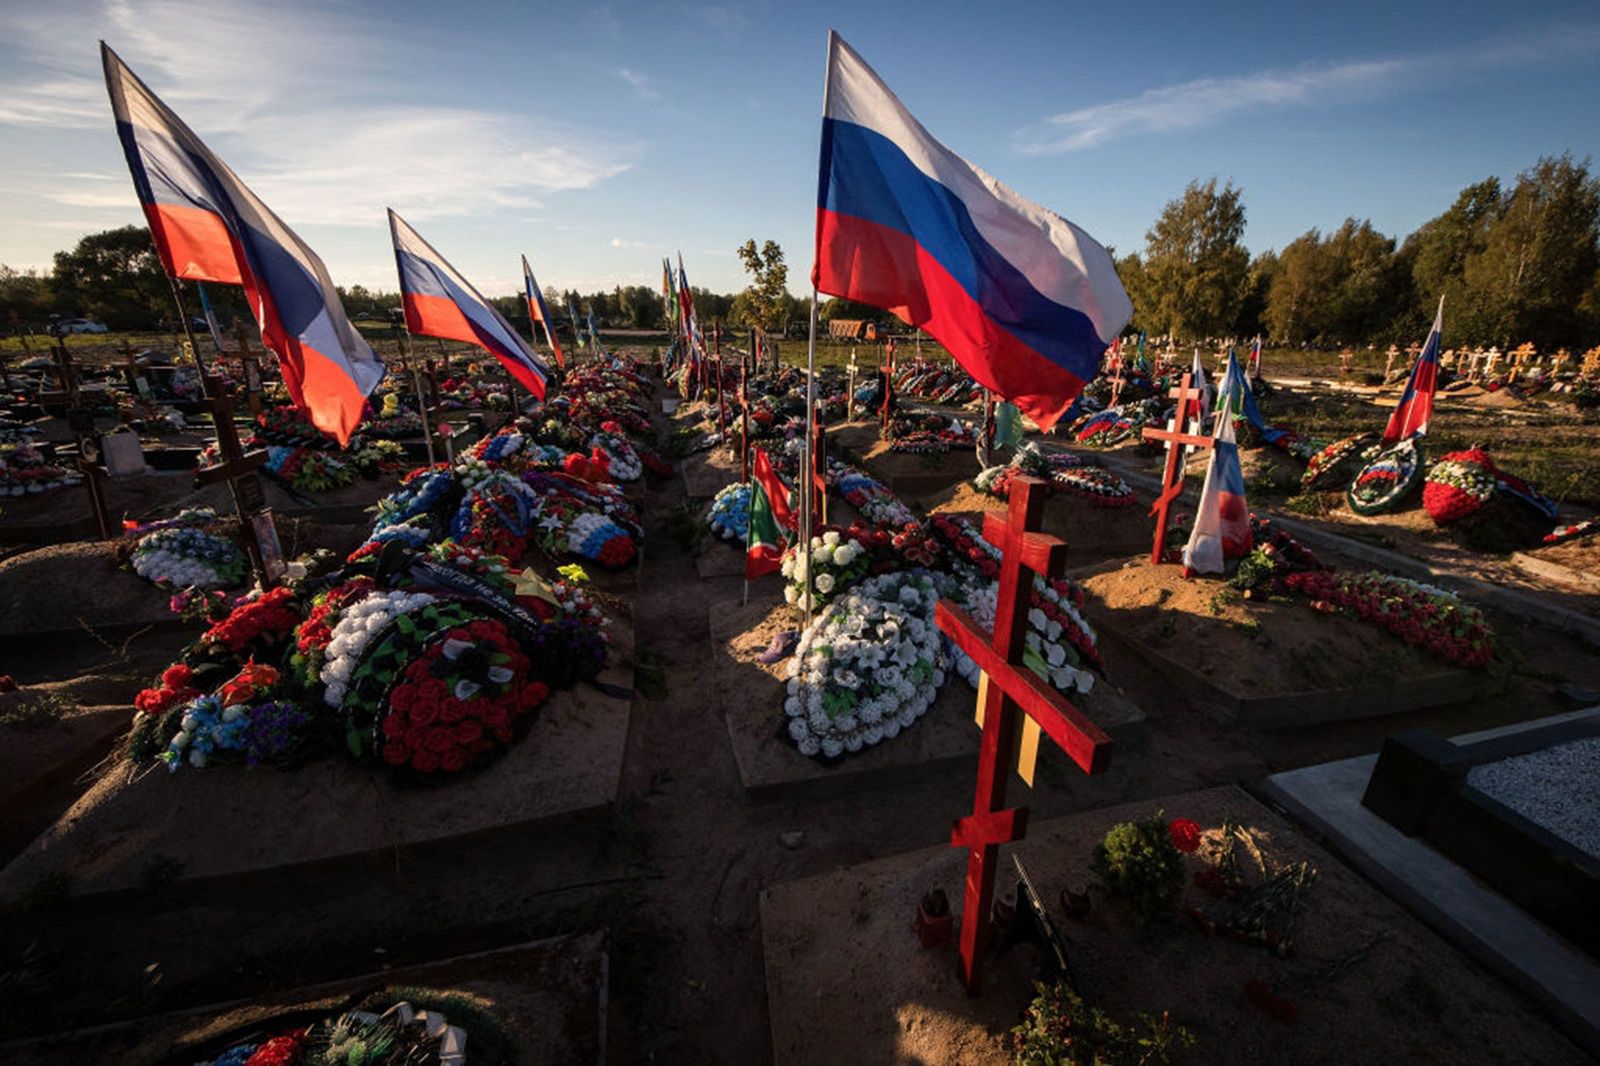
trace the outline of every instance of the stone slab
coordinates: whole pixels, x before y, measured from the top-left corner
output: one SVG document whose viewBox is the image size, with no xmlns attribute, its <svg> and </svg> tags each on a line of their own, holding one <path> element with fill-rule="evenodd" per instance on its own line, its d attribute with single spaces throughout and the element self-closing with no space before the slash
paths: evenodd
<svg viewBox="0 0 1600 1066">
<path fill-rule="evenodd" d="M 350 996 L 387 986 L 402 985 L 466 993 L 481 999 L 511 1039 L 519 1063 L 606 1063 L 608 949 L 604 932 L 538 941 L 276 993 L 256 999 L 160 1015 L 129 1023 L 10 1044 L 0 1051 L 0 1057 L 14 1066 L 63 1066 L 93 1062 L 148 1066 L 192 1048 L 191 1061 L 230 1039 L 283 1014 L 305 1010 L 337 1010 Z"/>
<path fill-rule="evenodd" d="M 124 759 L 111 766 L 68 811 L 0 872 L 0 899 L 13 897 L 50 872 L 68 873 L 78 895 L 136 887 L 146 864 L 157 854 L 184 863 L 180 882 L 223 876 L 274 876 L 298 864 L 367 856 L 551 820 L 595 813 L 614 801 L 619 788 L 632 702 L 611 697 L 588 685 L 552 695 L 525 737 L 488 768 L 438 787 L 400 788 L 386 780 L 382 772 L 334 756 L 288 772 L 221 766 L 200 771 L 142 768 L 136 774 Z M 627 689 L 632 675 L 614 657 L 599 679 Z"/>
<path fill-rule="evenodd" d="M 1440 1061 L 1579 1062 L 1583 1056 L 1510 990 L 1464 961 L 1455 949 L 1244 791 L 1227 786 L 1050 819 L 1030 826 L 1026 839 L 1000 849 L 1006 874 L 1012 853 L 1021 857 L 1068 944 L 1070 960 L 1085 998 L 1117 1014 L 1169 1011 L 1200 1040 L 1180 1061 L 1214 1063 L 1332 1063 L 1406 1061 L 1423 1053 Z M 959 909 L 966 854 L 944 844 L 769 887 L 759 901 L 773 1059 L 778 1066 L 836 1062 L 845 1047 L 850 1061 L 995 1066 L 1013 1061 L 1007 1033 L 1032 995 L 1033 949 L 1021 945 L 989 962 L 980 996 L 971 998 L 957 980 L 955 947 L 922 949 L 911 927 L 917 901 L 930 888 L 942 887 Z M 1176 927 L 1161 937 L 1140 939 L 1097 887 L 1088 917 L 1069 919 L 1058 902 L 1062 889 L 1089 882 L 1086 869 L 1093 846 L 1114 823 L 1155 813 L 1193 818 L 1212 831 L 1230 814 L 1250 830 L 1275 865 L 1308 860 L 1319 873 L 1295 929 L 1296 951 L 1282 960 L 1258 948 Z M 1240 989 L 1256 978 L 1293 997 L 1300 1009 L 1297 1025 L 1284 1025 L 1250 1005 Z M 1368 956 L 1338 978 L 1318 982 L 1330 962 L 1365 945 L 1372 944 Z M 1015 886 L 1014 874 L 997 881 L 1001 899 Z M 1185 898 L 1200 904 L 1207 898 L 1190 885 Z"/>
<path fill-rule="evenodd" d="M 774 606 L 770 592 L 760 597 L 753 586 L 750 605 L 741 609 L 737 600 L 716 604 L 709 611 L 716 686 L 722 692 L 728 733 L 747 798 L 759 802 L 828 796 L 974 766 L 981 733 L 974 720 L 976 693 L 965 681 L 953 675 L 923 718 L 896 737 L 830 764 L 800 754 L 785 732 L 782 712 L 784 661 L 767 667 L 752 660 L 778 630 L 800 626 L 791 609 Z M 1143 720 L 1145 714 L 1111 685 L 1101 682 L 1079 706 L 1113 737 Z M 1040 746 L 1040 772 L 1057 761 L 1066 766 L 1068 757 L 1048 743 Z"/>
<path fill-rule="evenodd" d="M 1267 778 L 1264 792 L 1327 841 L 1330 847 L 1435 929 L 1552 1011 L 1568 1033 L 1592 1053 L 1600 1055 L 1600 961 L 1581 951 L 1422 840 L 1406 836 L 1360 803 L 1378 756 L 1368 755 L 1287 771 Z M 1454 738 L 1457 742 L 1476 742 L 1565 721 L 1600 718 L 1600 707 Z"/>
</svg>

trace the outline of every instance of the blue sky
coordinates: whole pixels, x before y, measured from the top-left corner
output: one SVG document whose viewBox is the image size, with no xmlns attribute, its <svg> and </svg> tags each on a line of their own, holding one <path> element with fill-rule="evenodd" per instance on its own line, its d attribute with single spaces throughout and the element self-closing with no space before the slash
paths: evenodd
<svg viewBox="0 0 1600 1066">
<path fill-rule="evenodd" d="M 694 284 L 729 292 L 745 285 L 733 249 L 747 237 L 780 240 L 798 293 L 809 269 L 825 33 L 832 26 L 853 44 L 932 132 L 958 153 L 1122 251 L 1138 248 L 1160 207 L 1193 178 L 1231 178 L 1244 188 L 1250 248 L 1280 247 L 1310 227 L 1332 228 L 1352 214 L 1400 237 L 1444 208 L 1463 185 L 1493 174 L 1509 179 L 1544 153 L 1600 154 L 1600 5 L 1593 3 L 1094 4 L 850 3 L 318 3 L 229 0 L 0 1 L 0 264 L 38 268 L 84 233 L 140 219 L 110 119 L 94 41 L 102 37 L 324 258 L 337 282 L 396 288 L 383 208 L 393 206 L 489 295 L 518 288 L 517 255 L 527 253 L 542 283 L 588 290 L 620 283 L 659 284 L 659 257 L 681 249 Z"/>
</svg>

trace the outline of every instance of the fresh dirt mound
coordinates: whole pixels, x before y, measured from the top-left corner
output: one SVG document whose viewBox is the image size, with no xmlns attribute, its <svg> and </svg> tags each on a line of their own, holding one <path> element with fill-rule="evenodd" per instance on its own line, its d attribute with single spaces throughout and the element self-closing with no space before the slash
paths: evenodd
<svg viewBox="0 0 1600 1066">
<path fill-rule="evenodd" d="M 1526 401 L 1505 387 L 1492 391 L 1486 391 L 1468 398 L 1466 402 L 1475 407 L 1500 408 L 1520 408 L 1528 406 Z"/>
<path fill-rule="evenodd" d="M 1165 654 L 1168 658 L 1190 664 L 1213 684 L 1244 697 L 1265 697 L 1311 691 L 1361 688 L 1379 677 L 1393 683 L 1445 673 L 1449 666 L 1407 646 L 1378 628 L 1342 616 L 1318 614 L 1302 604 L 1248 599 L 1216 579 L 1185 580 L 1178 566 L 1152 566 L 1137 561 L 1081 577 L 1091 622 L 1132 644 Z"/>
<path fill-rule="evenodd" d="M 1580 573 L 1600 579 L 1600 535 L 1590 535 L 1561 544 L 1539 549 L 1529 553 L 1539 560 L 1558 564 Z"/>
<path fill-rule="evenodd" d="M 92 541 L 46 546 L 0 561 L 0 638 L 32 633 L 81 632 L 84 625 L 95 628 L 136 626 L 168 622 L 174 618 L 167 605 L 169 594 L 120 566 L 117 543 Z"/>
<path fill-rule="evenodd" d="M 1048 499 L 1044 510 L 1043 531 L 1061 538 L 1068 544 L 1068 565 L 1083 566 L 1107 557 L 1127 555 L 1149 546 L 1154 530 L 1143 502 L 1121 507 L 1098 506 L 1081 497 L 1054 495 Z M 1005 512 L 1006 502 L 977 491 L 968 480 L 931 498 L 930 513 L 982 515 L 985 511 Z"/>
<path fill-rule="evenodd" d="M 1278 490 L 1288 490 L 1297 492 L 1304 469 L 1304 464 L 1273 448 L 1264 447 L 1240 452 L 1240 463 L 1243 476 L 1247 487 L 1264 486 Z"/>
</svg>

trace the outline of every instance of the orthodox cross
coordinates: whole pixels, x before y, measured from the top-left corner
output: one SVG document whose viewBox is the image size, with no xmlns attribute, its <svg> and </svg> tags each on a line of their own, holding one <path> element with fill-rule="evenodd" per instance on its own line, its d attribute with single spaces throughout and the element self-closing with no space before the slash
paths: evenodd
<svg viewBox="0 0 1600 1066">
<path fill-rule="evenodd" d="M 260 415 L 263 407 L 262 394 L 263 390 L 260 359 L 252 349 L 249 340 L 249 333 L 242 320 L 235 320 L 235 333 L 239 346 L 241 373 L 245 383 L 247 402 L 252 416 Z"/>
<path fill-rule="evenodd" d="M 1190 434 L 1184 431 L 1190 419 L 1201 420 L 1199 390 L 1193 387 L 1190 374 L 1184 373 L 1177 388 L 1168 393 L 1177 401 L 1172 429 L 1145 427 L 1141 434 L 1145 440 L 1167 441 L 1167 455 L 1162 480 L 1162 490 L 1152 504 L 1149 514 L 1157 518 L 1151 560 L 1152 565 L 1162 562 L 1171 505 L 1182 494 L 1184 483 L 1183 459 L 1185 446 L 1208 449 L 1212 446 L 1212 437 Z"/>
<path fill-rule="evenodd" d="M 257 470 L 267 462 L 268 453 L 261 449 L 245 453 L 233 416 L 233 403 L 219 375 L 208 372 L 203 378 L 204 389 L 212 412 L 221 462 L 197 470 L 196 479 L 202 483 L 227 482 L 241 525 L 241 536 L 253 569 L 263 588 L 270 588 L 280 575 L 282 559 L 270 510 L 266 509 L 264 493 Z"/>
<path fill-rule="evenodd" d="M 1109 405 L 1115 407 L 1120 403 L 1120 394 L 1125 383 L 1123 371 L 1123 361 L 1118 353 L 1111 356 L 1112 374 L 1110 381 L 1112 388 Z"/>
<path fill-rule="evenodd" d="M 989 939 L 998 846 L 1024 838 L 1028 808 L 1005 808 L 1006 763 L 1021 728 L 1035 735 L 1042 730 L 1088 774 L 1103 772 L 1109 763 L 1112 741 L 1098 726 L 1023 663 L 1031 587 L 1035 574 L 1047 577 L 1061 572 L 1068 548 L 1063 540 L 1039 532 L 1047 487 L 1040 479 L 1022 476 L 1012 481 L 1007 516 L 992 511 L 985 516 L 984 537 L 1003 551 L 993 633 L 986 631 L 966 612 L 941 598 L 935 609 L 938 627 L 976 662 L 983 674 L 978 692 L 983 727 L 973 813 L 954 822 L 950 843 L 969 850 L 960 947 L 960 974 L 970 995 L 980 992 L 981 969 Z"/>
<path fill-rule="evenodd" d="M 93 413 L 85 406 L 73 362 L 59 327 L 52 325 L 52 332 L 56 342 L 53 354 L 61 389 L 53 396 L 65 402 L 68 425 L 77 443 L 78 453 L 73 465 L 83 477 L 100 538 L 106 540 L 112 538 L 112 529 L 101 480 L 106 474 L 99 464 L 99 439 L 94 427 Z M 40 394 L 39 401 L 44 402 L 47 394 Z"/>
</svg>

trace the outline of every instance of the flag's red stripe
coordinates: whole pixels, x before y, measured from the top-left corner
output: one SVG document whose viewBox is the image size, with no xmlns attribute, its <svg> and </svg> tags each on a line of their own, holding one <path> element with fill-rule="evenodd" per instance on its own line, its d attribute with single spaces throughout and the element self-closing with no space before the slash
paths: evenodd
<svg viewBox="0 0 1600 1066">
<path fill-rule="evenodd" d="M 159 203 L 143 205 L 146 217 L 169 274 L 179 278 L 236 285 L 242 283 L 231 235 L 223 220 L 215 213 L 191 206 Z"/>
<path fill-rule="evenodd" d="M 819 209 L 817 283 L 822 292 L 888 309 L 907 323 L 923 329 L 944 345 L 981 385 L 1016 402 L 1021 410 L 1045 429 L 1054 425 L 1084 386 L 1084 382 L 1011 334 L 987 315 L 966 289 L 908 234 L 859 218 Z"/>
</svg>

